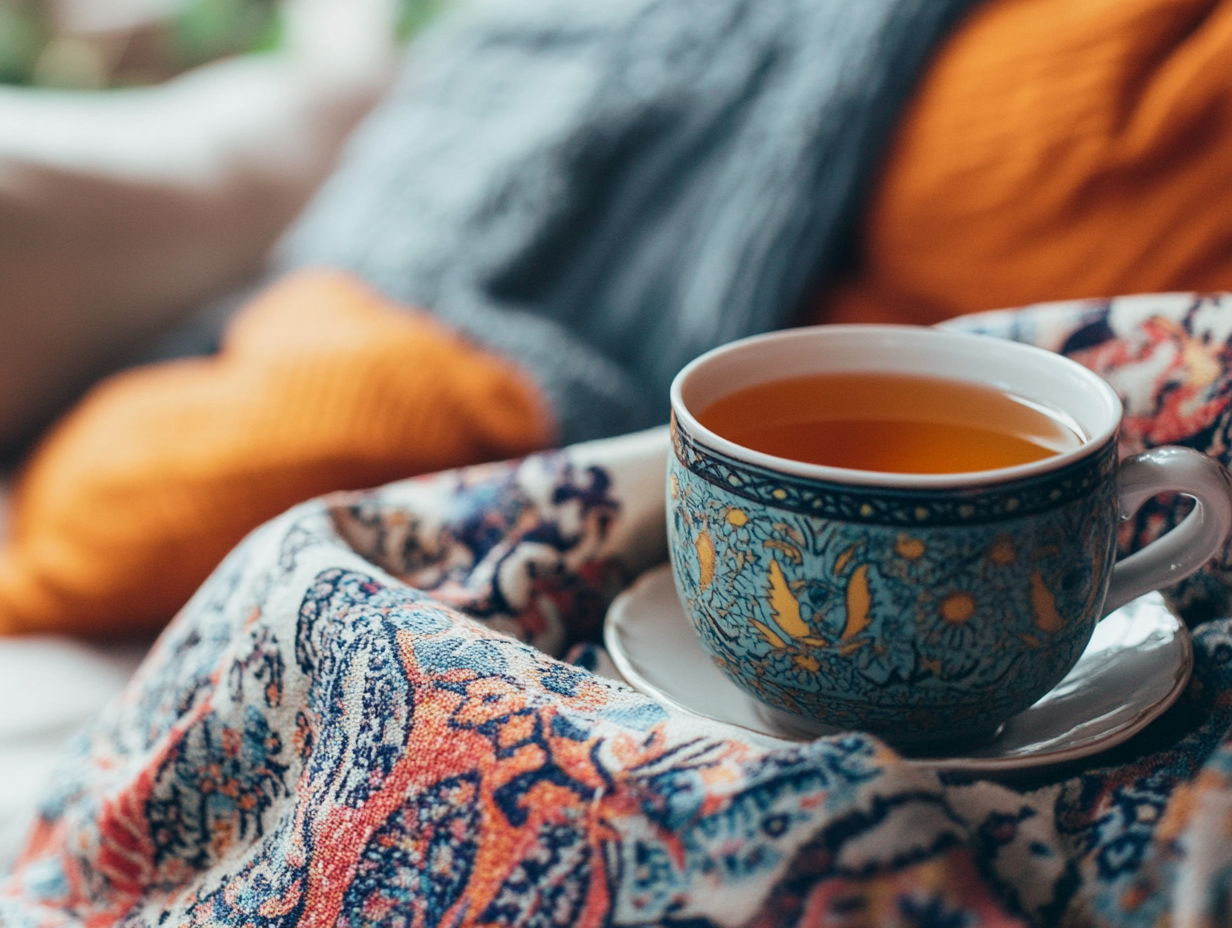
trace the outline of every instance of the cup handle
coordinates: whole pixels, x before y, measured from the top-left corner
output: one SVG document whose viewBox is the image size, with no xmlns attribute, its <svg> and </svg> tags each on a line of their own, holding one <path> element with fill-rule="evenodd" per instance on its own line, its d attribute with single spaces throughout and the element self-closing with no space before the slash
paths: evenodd
<svg viewBox="0 0 1232 928">
<path fill-rule="evenodd" d="M 1189 448 L 1170 446 L 1155 449 L 1124 459 L 1117 474 L 1120 518 L 1129 520 L 1147 500 L 1162 492 L 1179 492 L 1195 500 L 1194 508 L 1179 525 L 1142 549 L 1118 561 L 1113 569 L 1104 607 L 1105 615 L 1145 593 L 1171 585 L 1193 574 L 1220 550 L 1232 526 L 1232 487 L 1227 470 L 1213 458 Z"/>
</svg>

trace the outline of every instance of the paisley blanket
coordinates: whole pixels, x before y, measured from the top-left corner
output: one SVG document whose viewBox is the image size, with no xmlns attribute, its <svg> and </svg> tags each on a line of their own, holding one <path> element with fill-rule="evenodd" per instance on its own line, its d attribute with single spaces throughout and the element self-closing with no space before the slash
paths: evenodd
<svg viewBox="0 0 1232 928">
<path fill-rule="evenodd" d="M 1178 703 L 1138 737 L 1078 768 L 1042 770 L 1009 784 L 915 766 L 859 732 L 776 749 L 753 743 L 730 728 L 666 709 L 625 686 L 553 656 L 594 638 L 611 596 L 663 556 L 663 473 L 667 434 L 656 430 L 499 464 L 463 469 L 304 503 L 255 531 L 228 557 L 162 636 L 128 688 L 78 740 L 51 784 L 23 857 L 0 886 L 0 923 L 7 928 L 66 926 L 773 925 L 1208 925 L 1228 917 L 1232 871 L 1232 743 L 1232 620 L 1212 617 L 1195 630 L 1195 676 Z M 1123 374 L 1132 442 L 1160 437 L 1133 417 L 1148 408 L 1188 431 L 1179 439 L 1224 446 L 1228 301 L 1187 297 L 1047 308 L 973 323 L 1002 334 L 1061 339 L 1058 346 Z"/>
</svg>

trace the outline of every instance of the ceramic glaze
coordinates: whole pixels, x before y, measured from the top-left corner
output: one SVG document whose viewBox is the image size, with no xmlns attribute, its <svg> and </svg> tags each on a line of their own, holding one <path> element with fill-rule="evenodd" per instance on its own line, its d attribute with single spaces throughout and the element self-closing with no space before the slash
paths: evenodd
<svg viewBox="0 0 1232 928">
<path fill-rule="evenodd" d="M 904 762 L 932 769 L 962 771 L 987 776 L 1069 762 L 1105 750 L 1130 738 L 1166 711 L 1179 698 L 1193 670 L 1193 647 L 1186 625 L 1167 609 L 1159 593 L 1147 593 L 1100 621 L 1078 662 L 1060 683 L 1027 709 L 1009 719 L 993 739 L 940 752 L 928 748 L 904 754 Z M 818 725 L 803 725 L 799 716 L 774 709 L 741 689 L 712 663 L 684 613 L 669 565 L 649 570 L 612 602 L 604 626 L 604 645 L 617 671 L 631 686 L 676 710 L 729 727 L 732 736 L 750 739 L 766 747 L 781 748 L 839 733 Z"/>
<path fill-rule="evenodd" d="M 1113 442 L 1065 470 L 972 493 L 969 489 L 922 492 L 854 487 L 797 479 L 745 464 L 698 443 L 674 421 L 669 473 L 669 536 L 678 587 L 690 621 L 711 658 L 747 691 L 770 705 L 837 727 L 932 739 L 989 727 L 1031 705 L 1065 676 L 1082 652 L 1100 613 L 1115 553 L 1115 447 Z"/>
<path fill-rule="evenodd" d="M 1061 356 L 999 339 L 902 326 L 824 326 L 758 336 L 715 349 L 692 362 L 677 375 L 671 392 L 673 452 L 668 459 L 668 540 L 675 581 L 686 613 L 704 649 L 723 672 L 761 702 L 812 724 L 874 732 L 899 745 L 935 744 L 985 736 L 1050 690 L 1074 667 L 1100 618 L 1120 605 L 1191 574 L 1220 548 L 1232 522 L 1232 498 L 1225 470 L 1209 458 L 1185 448 L 1159 448 L 1117 464 L 1117 433 L 1123 411 L 1115 392 L 1095 374 Z M 1069 418 L 1085 440 L 1077 447 L 1037 461 L 972 473 L 899 473 L 847 469 L 779 458 L 737 444 L 700 423 L 695 413 L 735 391 L 777 379 L 834 371 L 948 376 L 1012 393 Z M 1193 496 L 1197 503 L 1182 524 L 1135 555 L 1115 564 L 1116 526 L 1146 501 L 1169 490 Z"/>
</svg>

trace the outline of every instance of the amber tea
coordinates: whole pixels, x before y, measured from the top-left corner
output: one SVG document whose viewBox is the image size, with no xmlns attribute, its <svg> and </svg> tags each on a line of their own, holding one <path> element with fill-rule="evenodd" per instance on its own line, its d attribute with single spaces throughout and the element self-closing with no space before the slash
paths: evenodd
<svg viewBox="0 0 1232 928">
<path fill-rule="evenodd" d="M 714 402 L 697 416 L 702 424 L 720 436 L 752 450 L 802 462 L 869 471 L 920 474 L 962 473 L 1004 468 L 1040 460 L 1078 447 L 1084 441 L 1078 428 L 1067 417 L 1021 397 L 980 384 L 922 376 L 878 373 L 828 373 L 785 378 L 745 388 Z"/>
</svg>

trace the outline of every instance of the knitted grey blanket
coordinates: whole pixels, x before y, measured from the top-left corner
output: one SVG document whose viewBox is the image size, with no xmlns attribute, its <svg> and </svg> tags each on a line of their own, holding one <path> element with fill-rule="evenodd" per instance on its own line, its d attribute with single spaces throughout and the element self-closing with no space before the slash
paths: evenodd
<svg viewBox="0 0 1232 928">
<path fill-rule="evenodd" d="M 276 271 L 321 264 L 351 270 L 395 300 L 428 308 L 456 328 L 511 357 L 537 378 L 558 412 L 563 443 L 627 431 L 666 420 L 669 380 L 685 362 L 716 344 L 785 325 L 849 253 L 858 212 L 895 119 L 936 42 L 976 0 L 481 0 L 454 10 L 410 49 L 399 83 L 353 138 L 339 168 L 280 245 Z"/>
</svg>

